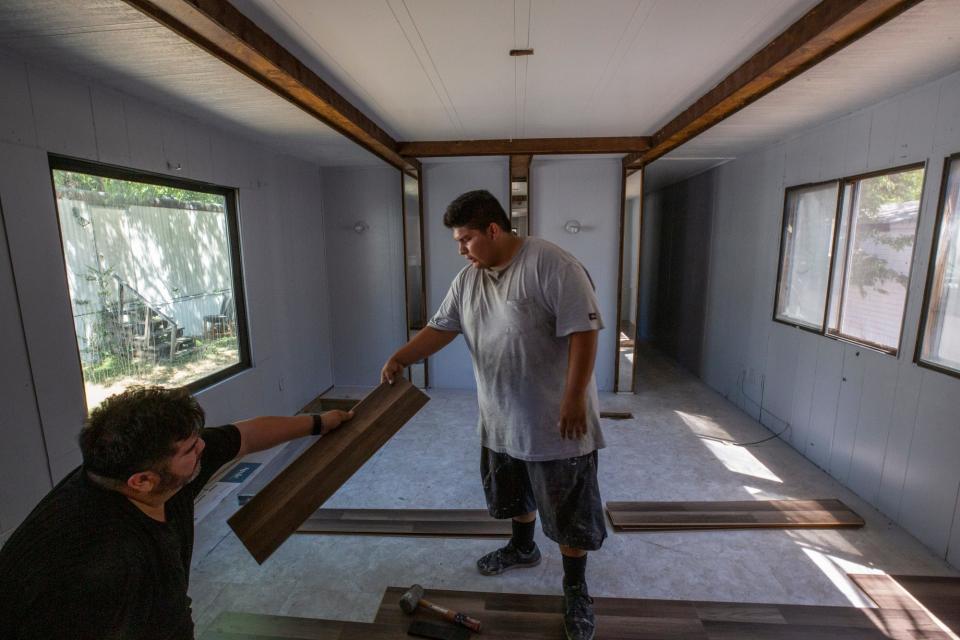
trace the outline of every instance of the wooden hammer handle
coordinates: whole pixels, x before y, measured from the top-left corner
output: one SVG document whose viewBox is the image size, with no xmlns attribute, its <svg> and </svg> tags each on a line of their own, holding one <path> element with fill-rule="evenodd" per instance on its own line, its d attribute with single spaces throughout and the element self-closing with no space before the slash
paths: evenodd
<svg viewBox="0 0 960 640">
<path fill-rule="evenodd" d="M 445 619 L 453 623 L 461 625 L 477 633 L 480 633 L 481 625 L 480 621 L 462 613 L 456 612 L 447 608 L 421 598 L 419 601 L 419 605 L 441 615 Z"/>
</svg>

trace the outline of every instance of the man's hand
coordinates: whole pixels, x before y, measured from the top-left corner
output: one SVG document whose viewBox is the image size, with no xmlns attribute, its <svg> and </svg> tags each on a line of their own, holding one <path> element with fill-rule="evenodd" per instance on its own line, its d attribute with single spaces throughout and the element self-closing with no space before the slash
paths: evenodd
<svg viewBox="0 0 960 640">
<path fill-rule="evenodd" d="M 582 438 L 586 433 L 587 428 L 586 419 L 586 399 L 585 394 L 575 394 L 572 396 L 565 395 L 561 407 L 559 427 L 562 439 L 568 439 L 566 438 L 577 440 Z"/>
<path fill-rule="evenodd" d="M 396 377 L 402 374 L 405 367 L 395 357 L 391 357 L 384 365 L 381 371 L 380 383 L 387 382 L 392 385 Z"/>
<path fill-rule="evenodd" d="M 321 414 L 321 435 L 324 435 L 340 426 L 344 422 L 350 420 L 354 415 L 353 411 L 333 410 Z"/>
</svg>

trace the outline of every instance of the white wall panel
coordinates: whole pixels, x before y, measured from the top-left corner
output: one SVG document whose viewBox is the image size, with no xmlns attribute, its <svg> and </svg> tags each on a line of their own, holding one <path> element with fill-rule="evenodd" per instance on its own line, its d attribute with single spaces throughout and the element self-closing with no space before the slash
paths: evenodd
<svg viewBox="0 0 960 640">
<path fill-rule="evenodd" d="M 897 384 L 890 424 L 890 432 L 887 440 L 881 476 L 881 484 L 877 506 L 890 517 L 899 522 L 905 475 L 916 425 L 920 389 L 924 371 L 910 363 L 902 362 L 898 368 Z"/>
<path fill-rule="evenodd" d="M 574 159 L 540 160 L 535 158 L 531 166 L 532 234 L 554 243 L 572 254 L 586 267 L 595 285 L 605 327 L 599 334 L 595 373 L 599 390 L 613 391 L 614 355 L 611 347 L 616 324 L 617 272 L 618 262 L 621 166 L 619 160 Z M 565 232 L 564 225 L 571 220 L 580 221 L 583 230 L 575 235 Z"/>
<path fill-rule="evenodd" d="M 45 439 L 55 481 L 69 471 L 78 460 L 75 437 L 86 415 L 82 379 L 57 218 L 47 155 L 43 149 L 0 144 L 0 190 L 14 271 L 19 289 L 23 320 Z"/>
<path fill-rule="evenodd" d="M 40 68 L 27 68 L 14 59 L 0 56 L 0 74 L 4 79 L 4 93 L 0 100 L 3 140 L 0 144 L 0 196 L 10 249 L 10 262 L 0 255 L 0 287 L 4 314 L 16 313 L 10 297 L 8 263 L 19 289 L 24 331 L 18 334 L 19 321 L 3 319 L 10 340 L 20 335 L 21 346 L 2 341 L 5 388 L 17 388 L 16 400 L 3 399 L 25 432 L 9 431 L 7 451 L 18 457 L 8 468 L 21 474 L 20 483 L 25 488 L 22 502 L 0 494 L 0 531 L 16 526 L 34 495 L 50 487 L 51 477 L 39 443 L 44 443 L 54 482 L 80 462 L 75 438 L 85 415 L 84 394 L 48 162 L 48 151 L 239 188 L 238 197 L 243 262 L 254 366 L 197 394 L 212 423 L 223 423 L 257 414 L 291 413 L 333 382 L 329 359 L 329 305 L 317 166 L 294 159 L 280 159 L 276 153 L 205 123 L 188 119 L 99 86 L 90 86 Z M 166 164 L 167 154 L 181 163 L 180 171 L 171 171 Z M 35 125 L 25 116 L 35 112 L 37 136 L 28 135 Z M 17 486 L 4 476 L 0 485 Z M 213 151 L 211 138 L 217 140 L 217 155 Z"/>
<path fill-rule="evenodd" d="M 765 399 L 779 407 L 790 401 L 791 444 L 908 529 L 941 555 L 948 554 L 948 543 L 958 535 L 954 524 L 960 473 L 960 437 L 956 417 L 960 412 L 960 380 L 922 369 L 911 363 L 935 218 L 943 156 L 960 150 L 960 74 L 955 74 L 830 123 L 824 123 L 780 146 L 785 157 L 781 181 L 763 171 L 775 159 L 776 145 L 716 168 L 717 184 L 704 370 L 704 378 L 712 387 L 750 409 L 732 390 L 745 369 L 760 368 L 766 382 Z M 779 244 L 780 228 L 771 234 L 770 217 L 779 220 L 784 185 L 848 176 L 925 160 L 928 167 L 899 357 L 894 357 L 806 332 L 789 330 L 771 323 L 773 302 L 769 295 L 776 277 L 776 262 L 771 251 Z M 766 190 L 772 185 L 780 196 L 775 211 Z M 739 278 L 752 273 L 753 292 Z M 752 393 L 752 381 L 745 386 Z"/>
<path fill-rule="evenodd" d="M 931 152 L 937 120 L 937 115 L 941 87 L 936 84 L 926 86 L 906 94 L 900 102 L 899 119 L 896 130 L 895 153 L 894 161 L 897 166 L 926 160 Z"/>
<path fill-rule="evenodd" d="M 402 198 L 400 172 L 392 166 L 323 169 L 323 206 L 326 237 L 330 239 L 327 251 L 333 313 L 333 363 L 335 383 L 339 386 L 374 386 L 379 383 L 380 370 L 387 358 L 405 342 L 405 307 L 403 261 Z M 362 222 L 369 227 L 359 234 L 354 231 L 354 225 Z"/>
<path fill-rule="evenodd" d="M 833 340 L 822 340 L 818 343 L 816 368 L 809 430 L 805 455 L 823 469 L 829 469 L 830 449 L 832 444 L 837 412 L 840 388 L 842 380 L 843 344 Z"/>
<path fill-rule="evenodd" d="M 843 160 L 843 172 L 833 175 L 824 175 L 824 179 L 832 179 L 844 176 L 861 174 L 867 171 L 870 148 L 870 138 L 872 123 L 872 115 L 871 111 L 865 111 L 853 115 L 840 121 L 846 130 L 844 155 Z"/>
<path fill-rule="evenodd" d="M 945 554 L 950 532 L 960 479 L 960 436 L 958 428 L 957 380 L 933 372 L 927 371 L 923 376 L 917 414 L 917 422 L 909 457 L 900 514 L 905 526 L 922 541 L 941 554 Z"/>
<path fill-rule="evenodd" d="M 843 350 L 842 374 L 833 438 L 831 446 L 829 469 L 830 474 L 841 482 L 847 482 L 861 406 L 865 363 L 862 354 L 863 349 L 855 345 L 845 344 Z"/>
<path fill-rule="evenodd" d="M 30 97 L 30 90 L 26 65 L 17 60 L 0 57 L 0 86 L 3 90 L 0 94 L 0 141 L 26 145 L 36 145 L 36 130 Z"/>
<path fill-rule="evenodd" d="M 853 445 L 847 485 L 859 495 L 873 504 L 877 504 L 885 452 L 889 436 L 897 385 L 898 363 L 896 359 L 869 349 L 863 349 L 860 356 L 864 372 L 859 414 Z"/>
<path fill-rule="evenodd" d="M 940 88 L 937 117 L 934 139 L 934 152 L 931 162 L 937 163 L 939 158 L 948 156 L 960 149 L 960 74 L 955 74 L 945 79 Z"/>
<path fill-rule="evenodd" d="M 115 90 L 98 86 L 92 86 L 90 91 L 93 117 L 99 161 L 109 164 L 122 165 L 129 165 L 131 160 L 127 131 L 127 125 L 123 102 L 123 95 Z"/>
<path fill-rule="evenodd" d="M 872 116 L 867 169 L 871 171 L 886 169 L 895 166 L 897 136 L 897 125 L 900 120 L 900 100 L 891 100 L 880 105 L 872 111 Z"/>
<path fill-rule="evenodd" d="M 447 206 L 460 194 L 475 189 L 489 190 L 508 211 L 509 170 L 507 158 L 499 158 L 465 161 L 457 159 L 445 162 L 424 164 L 424 226 L 427 286 L 427 317 L 431 317 L 445 296 L 454 277 L 467 263 L 459 253 L 450 230 L 443 226 L 442 219 Z M 455 341 L 430 358 L 430 386 L 440 388 L 476 388 L 470 355 L 462 338 L 458 337 Z"/>
<path fill-rule="evenodd" d="M 11 530 L 21 521 L 52 486 L 46 458 L 20 313 L 7 245 L 2 207 L 0 201 L 0 326 L 3 330 L 0 335 L 0 386 L 3 390 L 3 407 L 0 411 L 0 431 L 3 435 L 3 445 L 0 449 L 0 535 Z"/>
<path fill-rule="evenodd" d="M 30 91 L 38 135 L 38 145 L 47 151 L 82 158 L 95 159 L 97 155 L 89 87 L 70 76 L 30 66 L 29 71 Z"/>
<path fill-rule="evenodd" d="M 817 369 L 818 340 L 807 332 L 797 329 L 798 333 L 799 356 L 796 365 L 797 370 L 793 395 L 793 404 L 791 416 L 791 423 L 792 427 L 790 441 L 795 448 L 805 453 L 810 443 L 810 426 Z"/>
</svg>

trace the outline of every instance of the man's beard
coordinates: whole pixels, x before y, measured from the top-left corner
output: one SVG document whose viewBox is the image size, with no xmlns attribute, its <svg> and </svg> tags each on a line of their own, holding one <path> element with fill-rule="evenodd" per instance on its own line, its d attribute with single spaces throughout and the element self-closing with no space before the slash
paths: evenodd
<svg viewBox="0 0 960 640">
<path fill-rule="evenodd" d="M 166 468 L 156 470 L 160 480 L 153 492 L 158 494 L 163 493 L 168 493 L 177 491 L 191 482 L 198 476 L 201 469 L 199 458 L 194 470 L 189 477 L 185 478 L 177 475 L 171 472 Z"/>
</svg>

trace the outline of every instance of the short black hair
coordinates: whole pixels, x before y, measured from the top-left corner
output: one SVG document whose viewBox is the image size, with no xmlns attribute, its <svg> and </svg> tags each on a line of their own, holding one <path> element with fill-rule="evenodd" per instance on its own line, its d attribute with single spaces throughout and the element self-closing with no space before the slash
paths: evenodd
<svg viewBox="0 0 960 640">
<path fill-rule="evenodd" d="M 79 440 L 85 470 L 105 478 L 124 481 L 137 472 L 162 469 L 164 461 L 175 452 L 177 443 L 187 439 L 198 432 L 204 423 L 205 413 L 196 400 L 185 388 L 172 388 L 135 386 L 108 398 L 91 413 L 80 433 Z"/>
<path fill-rule="evenodd" d="M 508 233 L 512 230 L 510 220 L 499 201 L 488 190 L 473 190 L 458 196 L 447 208 L 443 218 L 444 225 L 448 228 L 464 227 L 472 229 L 486 229 L 490 223 L 495 223 Z"/>
</svg>

